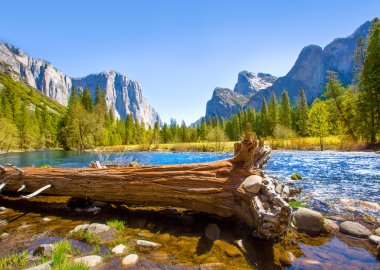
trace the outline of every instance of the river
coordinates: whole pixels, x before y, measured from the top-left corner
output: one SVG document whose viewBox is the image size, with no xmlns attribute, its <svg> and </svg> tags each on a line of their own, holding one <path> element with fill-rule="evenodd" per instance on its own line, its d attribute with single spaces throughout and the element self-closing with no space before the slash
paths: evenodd
<svg viewBox="0 0 380 270">
<path fill-rule="evenodd" d="M 375 153 L 355 152 L 337 152 L 327 151 L 323 152 L 303 151 L 274 151 L 269 162 L 264 167 L 264 172 L 273 177 L 294 187 L 302 188 L 302 193 L 296 198 L 311 208 L 320 211 L 338 221 L 345 219 L 368 220 L 368 218 L 379 225 L 380 219 L 380 211 L 376 207 L 380 201 L 380 155 Z M 231 157 L 232 154 L 196 153 L 142 152 L 129 152 L 125 153 L 115 152 L 110 153 L 100 152 L 33 151 L 35 152 L 12 153 L 0 155 L 0 164 L 11 163 L 20 167 L 32 166 L 71 167 L 86 167 L 92 160 L 99 160 L 104 163 L 123 164 L 128 164 L 133 161 L 143 165 L 194 163 L 212 161 Z M 353 239 L 341 235 L 325 239 L 319 243 L 315 240 L 298 239 L 297 243 L 303 254 L 288 269 L 379 269 L 380 265 L 374 254 L 374 250 L 365 240 Z M 302 174 L 302 179 L 295 181 L 289 178 L 294 173 Z M 252 266 L 261 264 L 256 259 L 246 258 Z M 253 247 L 253 258 L 256 252 Z M 255 267 L 265 269 L 265 262 L 263 267 Z M 320 263 L 313 266 L 314 262 Z"/>
</svg>

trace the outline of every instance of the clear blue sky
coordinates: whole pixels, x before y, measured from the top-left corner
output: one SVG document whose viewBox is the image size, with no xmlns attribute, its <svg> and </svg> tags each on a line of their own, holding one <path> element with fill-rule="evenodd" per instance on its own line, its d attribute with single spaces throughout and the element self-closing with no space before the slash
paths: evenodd
<svg viewBox="0 0 380 270">
<path fill-rule="evenodd" d="M 233 88 L 239 71 L 265 72 L 280 76 L 285 75 L 293 65 L 301 49 L 308 44 L 326 45 L 335 38 L 349 35 L 364 22 L 380 15 L 380 0 L 309 0 L 248 1 L 238 0 L 187 0 L 83 1 L 54 1 L 30 0 L 20 1 L 1 1 L 0 30 L 0 39 L 19 47 L 32 56 L 47 60 L 68 75 L 78 77 L 107 70 L 116 70 L 142 83 L 144 95 L 166 121 L 173 117 L 179 121 L 183 119 L 189 124 L 205 114 L 206 103 L 211 97 L 214 88 L 218 86 Z"/>
</svg>

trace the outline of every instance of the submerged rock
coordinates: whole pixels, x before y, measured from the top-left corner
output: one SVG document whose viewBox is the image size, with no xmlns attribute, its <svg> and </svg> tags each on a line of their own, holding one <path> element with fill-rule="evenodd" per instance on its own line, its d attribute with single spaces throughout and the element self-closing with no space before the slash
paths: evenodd
<svg viewBox="0 0 380 270">
<path fill-rule="evenodd" d="M 128 252 L 128 248 L 124 245 L 122 244 L 120 244 L 116 246 L 111 250 L 114 254 L 118 255 L 121 254 Z"/>
<path fill-rule="evenodd" d="M 323 230 L 323 232 L 330 234 L 332 234 L 338 232 L 339 232 L 339 226 L 335 221 L 328 219 L 324 219 Z"/>
<path fill-rule="evenodd" d="M 293 253 L 288 251 L 286 252 L 285 252 L 281 254 L 279 259 L 282 265 L 286 266 L 290 266 L 295 259 L 296 259 Z"/>
<path fill-rule="evenodd" d="M 41 244 L 34 250 L 33 255 L 34 256 L 38 256 L 42 255 L 45 256 L 50 255 L 52 254 L 54 249 L 54 245 L 52 244 Z"/>
<path fill-rule="evenodd" d="M 262 186 L 262 177 L 258 175 L 251 175 L 244 180 L 242 184 L 243 189 L 249 192 L 256 194 L 259 192 Z"/>
<path fill-rule="evenodd" d="M 45 263 L 29 268 L 25 269 L 26 270 L 48 270 L 52 269 L 52 267 L 53 261 L 52 260 Z"/>
<path fill-rule="evenodd" d="M 139 260 L 139 256 L 135 254 L 131 254 L 127 256 L 122 260 L 122 265 L 126 267 L 135 265 L 138 261 Z"/>
<path fill-rule="evenodd" d="M 369 237 L 369 241 L 374 244 L 376 245 L 380 245 L 380 236 L 374 235 L 370 235 Z"/>
<path fill-rule="evenodd" d="M 84 231 L 88 228 L 90 224 L 81 224 L 83 225 L 79 225 L 77 226 L 68 233 L 70 234 L 75 233 L 81 231 L 81 230 Z"/>
<path fill-rule="evenodd" d="M 310 209 L 304 208 L 298 208 L 293 214 L 293 222 L 296 228 L 300 230 L 313 233 L 320 233 L 323 227 L 323 216 L 318 212 Z"/>
<path fill-rule="evenodd" d="M 161 245 L 157 243 L 149 241 L 143 240 L 137 240 L 136 243 L 138 249 L 142 251 L 145 251 L 159 248 Z"/>
<path fill-rule="evenodd" d="M 93 267 L 102 262 L 102 257 L 97 255 L 91 255 L 87 256 L 74 259 L 74 262 L 77 263 L 83 263 L 87 265 L 89 267 Z"/>
<path fill-rule="evenodd" d="M 207 225 L 205 229 L 205 234 L 206 238 L 210 240 L 210 241 L 214 241 L 218 239 L 219 239 L 221 231 L 217 224 L 211 223 Z"/>
<path fill-rule="evenodd" d="M 87 231 L 88 231 L 95 234 L 96 235 L 105 232 L 109 231 L 111 228 L 111 227 L 104 224 L 96 223 L 92 223 L 87 227 Z"/>
<path fill-rule="evenodd" d="M 342 233 L 358 237 L 368 237 L 370 234 L 371 236 L 371 231 L 359 223 L 358 222 L 346 221 L 340 224 L 340 230 Z"/>
<path fill-rule="evenodd" d="M 302 175 L 298 173 L 294 173 L 293 176 L 292 174 L 290 178 L 293 180 L 298 180 L 302 179 Z"/>
</svg>

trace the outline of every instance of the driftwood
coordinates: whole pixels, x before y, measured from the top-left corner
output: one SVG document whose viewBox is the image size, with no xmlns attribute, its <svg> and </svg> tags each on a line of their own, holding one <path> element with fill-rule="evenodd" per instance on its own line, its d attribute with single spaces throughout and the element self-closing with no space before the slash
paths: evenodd
<svg viewBox="0 0 380 270">
<path fill-rule="evenodd" d="M 207 163 L 172 165 L 132 167 L 98 168 L 26 168 L 20 169 L 12 167 L 7 167 L 5 172 L 0 173 L 0 178 L 8 183 L 3 188 L 3 193 L 8 194 L 20 191 L 25 194 L 33 192 L 48 195 L 56 195 L 83 198 L 111 202 L 118 202 L 137 205 L 166 206 L 179 207 L 217 215 L 223 217 L 229 217 L 233 216 L 244 221 L 253 228 L 258 236 L 266 239 L 278 237 L 286 232 L 290 224 L 291 208 L 286 201 L 289 194 L 289 188 L 263 174 L 259 169 L 265 164 L 269 158 L 271 150 L 261 141 L 252 136 L 247 136 L 242 142 L 235 144 L 235 156 L 230 159 Z M 249 183 L 252 178 L 259 181 L 254 191 L 249 187 Z"/>
</svg>

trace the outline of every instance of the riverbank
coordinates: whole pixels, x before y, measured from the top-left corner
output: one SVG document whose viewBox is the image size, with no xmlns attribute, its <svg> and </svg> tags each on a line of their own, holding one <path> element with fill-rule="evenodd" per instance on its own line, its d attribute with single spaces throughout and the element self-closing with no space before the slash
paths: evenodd
<svg viewBox="0 0 380 270">
<path fill-rule="evenodd" d="M 92 147 L 94 148 L 84 150 L 86 151 L 107 152 L 145 152 L 150 151 L 173 152 L 207 152 L 228 153 L 233 152 L 235 141 L 229 141 L 227 142 L 199 142 L 177 143 L 140 144 L 105 146 Z M 274 150 L 286 150 L 309 151 L 320 151 L 320 138 L 316 137 L 294 137 L 296 138 L 283 139 L 267 138 L 264 142 Z M 362 141 L 356 142 L 343 139 L 339 136 L 329 136 L 323 138 L 323 146 L 324 150 L 337 151 L 364 151 L 380 153 L 380 143 L 374 145 L 370 145 Z M 57 148 L 51 149 L 27 149 L 29 150 L 12 149 L 5 151 L 0 149 L 0 154 L 16 152 L 42 151 L 47 150 L 64 150 Z"/>
<path fill-rule="evenodd" d="M 92 148 L 92 150 L 102 152 L 127 152 L 150 151 L 155 151 L 186 152 L 233 152 L 235 142 L 230 141 L 228 142 L 204 142 L 182 143 L 153 144 L 131 145 L 105 146 Z M 295 137 L 297 138 L 283 139 L 267 138 L 264 142 L 274 150 L 287 150 L 310 151 L 320 151 L 320 139 L 316 137 Z M 355 142 L 341 139 L 339 136 L 330 136 L 323 138 L 324 150 L 343 151 L 380 151 L 380 145 L 376 145 L 370 146 L 363 142 Z"/>
</svg>

